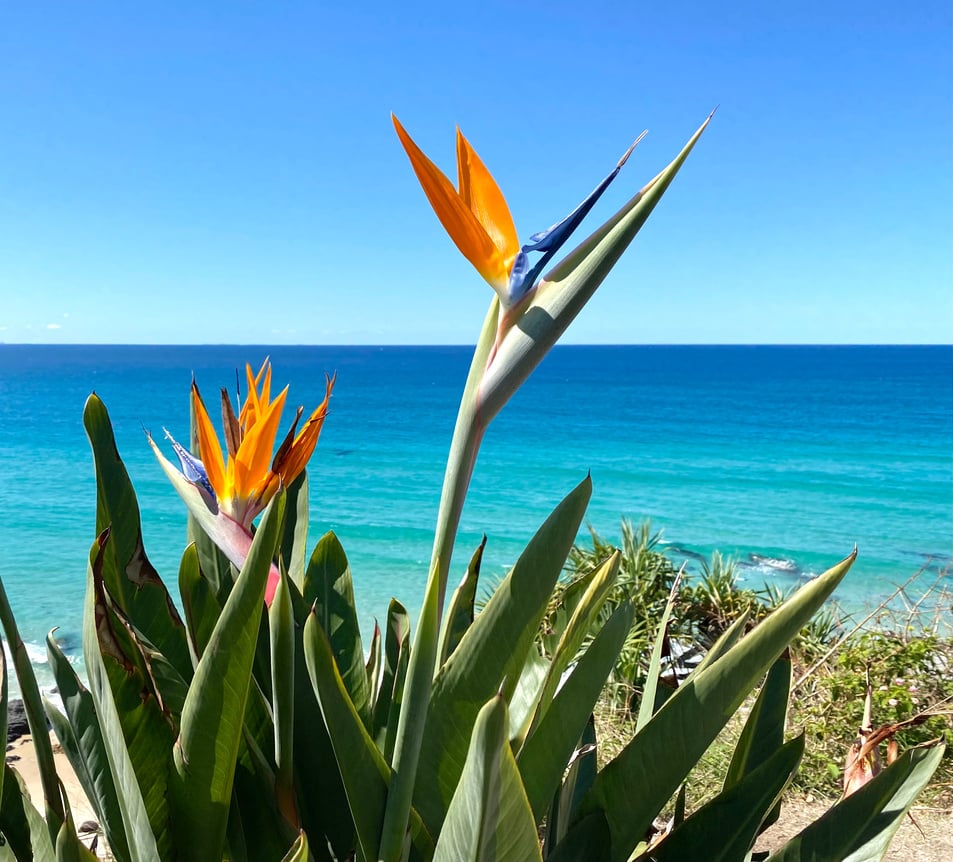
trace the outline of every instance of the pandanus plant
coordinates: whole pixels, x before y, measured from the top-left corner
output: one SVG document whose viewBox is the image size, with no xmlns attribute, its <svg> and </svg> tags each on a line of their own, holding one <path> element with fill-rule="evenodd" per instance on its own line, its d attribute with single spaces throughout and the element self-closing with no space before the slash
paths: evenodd
<svg viewBox="0 0 953 862">
<path fill-rule="evenodd" d="M 520 246 L 503 196 L 467 140 L 458 134 L 458 188 L 427 159 L 396 120 L 394 126 L 429 199 L 456 244 L 495 290 L 466 381 L 448 458 L 427 585 L 413 638 L 407 611 L 395 598 L 364 648 L 346 552 L 330 532 L 307 555 L 307 461 L 314 449 L 330 396 L 272 454 L 285 393 L 272 400 L 270 367 L 248 372 L 248 395 L 240 411 L 223 397 L 224 455 L 197 386 L 192 388 L 193 430 L 188 450 L 173 440 L 180 470 L 153 444 L 162 467 L 189 508 L 189 542 L 179 567 L 177 603 L 145 555 L 135 494 L 117 451 L 104 404 L 93 394 L 83 414 L 97 475 L 97 535 L 89 556 L 83 639 L 89 686 L 80 681 L 51 634 L 48 653 L 64 708 L 44 705 L 118 860 L 453 860 L 620 862 L 627 860 L 749 859 L 756 836 L 777 817 L 780 797 L 798 766 L 805 740 L 784 738 L 791 670 L 784 648 L 845 576 L 854 554 L 813 580 L 748 634 L 741 619 L 716 642 L 699 667 L 674 692 L 659 683 L 670 602 L 656 637 L 634 736 L 613 760 L 598 770 L 592 712 L 633 622 L 632 609 L 624 603 L 603 621 L 602 608 L 620 566 L 615 552 L 566 593 L 544 656 L 535 637 L 584 516 L 592 485 L 587 476 L 559 503 L 477 615 L 473 609 L 484 545 L 475 550 L 451 599 L 446 599 L 458 523 L 485 429 L 587 301 L 644 223 L 709 122 L 699 129 L 674 161 L 546 275 L 540 273 L 611 182 L 632 150 L 569 217 Z M 940 748 L 910 750 L 771 857 L 780 860 L 880 858 L 901 818 L 936 766 Z M 7 766 L 0 801 L 0 829 L 16 859 L 89 859 L 78 841 L 45 744 L 43 706 L 4 594 L 0 606 L 40 756 L 46 815 L 35 812 Z M 760 683 L 720 794 L 689 812 L 685 784 L 702 754 Z M 652 825 L 668 807 L 674 814 L 666 831 Z"/>
</svg>

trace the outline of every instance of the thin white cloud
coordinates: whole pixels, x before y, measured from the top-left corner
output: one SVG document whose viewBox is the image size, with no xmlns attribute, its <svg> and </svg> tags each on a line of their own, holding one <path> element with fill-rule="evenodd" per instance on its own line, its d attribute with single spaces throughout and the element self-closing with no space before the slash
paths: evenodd
<svg viewBox="0 0 953 862">
<path fill-rule="evenodd" d="M 46 327 L 47 330 L 57 330 L 62 328 L 61 324 L 55 323 L 49 323 Z"/>
</svg>

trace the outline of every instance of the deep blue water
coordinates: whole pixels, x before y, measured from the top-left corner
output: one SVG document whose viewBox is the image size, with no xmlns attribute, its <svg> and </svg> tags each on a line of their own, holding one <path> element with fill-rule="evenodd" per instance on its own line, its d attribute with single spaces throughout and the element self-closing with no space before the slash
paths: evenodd
<svg viewBox="0 0 953 862">
<path fill-rule="evenodd" d="M 484 531 L 489 537 L 484 572 L 502 573 L 558 500 L 591 470 L 595 487 L 588 520 L 603 536 L 618 537 L 620 516 L 651 520 L 668 541 L 691 554 L 721 550 L 745 563 L 741 573 L 754 587 L 769 579 L 785 587 L 836 562 L 858 544 L 861 555 L 840 593 L 847 602 L 875 601 L 923 566 L 925 583 L 950 566 L 953 529 L 953 364 L 949 347 L 572 347 L 557 347 L 490 428 L 477 465 L 454 562 L 459 572 Z M 54 624 L 69 644 L 78 642 L 88 549 L 94 537 L 95 486 L 82 423 L 83 403 L 93 389 L 103 398 L 114 422 L 117 441 L 139 495 L 147 553 L 173 585 L 184 540 L 184 508 L 159 469 L 144 439 L 143 428 L 188 439 L 188 389 L 193 373 L 211 404 L 220 386 L 234 388 L 235 368 L 272 357 L 276 384 L 291 383 L 289 406 L 313 407 L 323 396 L 325 371 L 339 374 L 331 410 L 310 470 L 312 542 L 327 529 L 335 529 L 349 554 L 365 626 L 382 615 L 392 594 L 415 609 L 422 595 L 445 458 L 471 351 L 464 347 L 262 347 L 0 346 L 0 572 L 27 642 L 38 646 Z"/>
</svg>

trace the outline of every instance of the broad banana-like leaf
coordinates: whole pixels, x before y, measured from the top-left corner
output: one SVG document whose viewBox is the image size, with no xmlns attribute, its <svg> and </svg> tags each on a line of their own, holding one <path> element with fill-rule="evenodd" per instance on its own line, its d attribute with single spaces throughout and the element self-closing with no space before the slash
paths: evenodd
<svg viewBox="0 0 953 862">
<path fill-rule="evenodd" d="M 843 579 L 856 555 L 856 549 L 849 557 L 803 587 L 728 652 L 692 679 L 687 680 L 612 762 L 601 771 L 580 808 L 580 817 L 595 810 L 604 812 L 613 838 L 609 862 L 625 862 L 635 846 L 646 834 L 653 820 L 760 678 Z"/>
<path fill-rule="evenodd" d="M 819 819 L 812 823 L 769 858 L 768 862 L 813 862 L 817 860 L 837 859 L 843 862 L 879 862 L 884 856 L 894 835 L 905 815 L 940 763 L 944 750 L 943 744 L 932 747 L 909 750 L 860 789 L 838 803 Z"/>
<path fill-rule="evenodd" d="M 747 628 L 749 612 L 746 608 L 733 623 L 718 638 L 689 676 L 688 680 L 697 675 L 731 649 L 740 639 Z"/>
<path fill-rule="evenodd" d="M 546 679 L 539 697 L 539 702 L 530 732 L 542 720 L 552 701 L 553 696 L 565 671 L 576 658 L 585 638 L 591 634 L 610 590 L 615 582 L 621 562 L 621 553 L 617 550 L 586 579 L 587 587 L 576 603 L 571 616 L 553 652 L 553 656 Z"/>
<path fill-rule="evenodd" d="M 188 545 L 181 560 L 178 578 L 179 589 L 185 615 L 193 663 L 197 665 L 204 652 L 221 612 L 221 606 L 217 600 L 215 587 L 205 576 L 200 567 L 200 557 L 197 545 L 193 542 Z"/>
<path fill-rule="evenodd" d="M 608 823 L 602 812 L 596 811 L 580 818 L 572 829 L 546 858 L 547 862 L 605 862 L 610 850 L 611 842 Z"/>
<path fill-rule="evenodd" d="M 564 499 L 540 528 L 438 674 L 434 683 L 424 733 L 427 744 L 421 748 L 413 799 L 431 833 L 438 833 L 465 762 L 473 725 L 480 708 L 501 689 L 507 698 L 515 689 L 547 604 L 578 530 L 591 494 L 591 481 L 588 476 Z"/>
<path fill-rule="evenodd" d="M 278 807 L 275 772 L 246 732 L 244 745 L 235 769 L 232 800 L 226 831 L 229 858 L 238 862 L 243 853 L 248 862 L 259 860 L 280 858 L 293 840 L 297 830 L 287 821 Z M 317 856 L 324 861 L 326 854 Z"/>
<path fill-rule="evenodd" d="M 546 820 L 546 827 L 543 851 L 545 858 L 549 857 L 555 848 L 565 836 L 568 826 L 572 821 L 577 807 L 594 780 L 597 771 L 596 738 L 594 719 L 591 714 L 583 733 L 571 758 L 565 777 L 554 795 Z"/>
<path fill-rule="evenodd" d="M 308 483 L 306 471 L 302 471 L 299 475 L 288 487 L 286 492 L 287 498 L 282 534 L 279 546 L 279 555 L 287 569 L 290 578 L 300 592 L 304 590 L 304 580 L 307 556 L 307 540 L 309 519 L 308 498 Z"/>
<path fill-rule="evenodd" d="M 84 424 L 94 457 L 97 487 L 97 506 L 96 525 L 97 535 L 110 528 L 110 541 L 104 552 L 115 557 L 114 564 L 103 567 L 108 591 L 127 619 L 173 666 L 185 681 L 191 678 L 192 669 L 185 629 L 167 589 L 146 555 L 143 545 L 139 508 L 134 489 L 117 449 L 109 417 L 104 404 L 94 393 L 87 400 L 84 411 Z"/>
<path fill-rule="evenodd" d="M 379 846 L 391 771 L 360 718 L 348 693 L 336 664 L 327 634 L 313 612 L 305 623 L 304 650 L 309 674 L 331 739 L 357 835 L 359 858 L 374 860 L 379 858 Z M 412 811 L 411 832 L 413 844 L 425 861 L 433 857 L 433 841 Z"/>
<path fill-rule="evenodd" d="M 703 855 L 706 862 L 743 862 L 751 848 L 762 824 L 797 770 L 804 750 L 804 740 L 802 735 L 777 748 L 772 755 L 686 819 L 637 862 L 683 862 Z"/>
<path fill-rule="evenodd" d="M 393 687 L 388 701 L 389 711 L 386 724 L 382 733 L 383 738 L 382 749 L 385 759 L 389 764 L 393 762 L 393 756 L 400 713 L 404 695 L 404 690 L 411 651 L 409 630 L 404 636 L 400 646 L 393 678 Z"/>
<path fill-rule="evenodd" d="M 451 598 L 450 606 L 444 616 L 439 653 L 439 663 L 441 667 L 455 649 L 474 620 L 474 605 L 482 558 L 488 538 L 484 535 L 480 544 L 472 556 L 464 576 Z"/>
<path fill-rule="evenodd" d="M 353 591 L 353 585 L 347 557 L 341 544 L 333 532 L 328 532 L 319 541 L 313 552 L 305 575 L 303 597 L 306 603 L 314 609 L 317 619 L 326 632 L 349 694 L 366 727 L 371 727 L 371 695 Z"/>
<path fill-rule="evenodd" d="M 181 859 L 206 860 L 221 857 L 232 791 L 236 762 L 239 753 L 266 588 L 279 535 L 285 497 L 280 491 L 266 509 L 244 565 L 224 607 L 195 673 L 182 713 L 181 728 L 173 750 L 174 766 L 170 794 L 176 829 L 176 841 Z"/>
<path fill-rule="evenodd" d="M 0 623 L 11 653 L 15 672 L 19 683 L 23 705 L 34 742 L 34 749 L 43 790 L 46 819 L 51 842 L 54 840 L 65 817 L 53 755 L 40 693 L 31 662 L 21 637 L 3 584 L 0 579 Z M 6 685 L 5 657 L 3 681 Z"/>
<path fill-rule="evenodd" d="M 542 859 L 535 823 L 509 743 L 507 707 L 503 696 L 495 696 L 481 709 L 474 725 L 472 740 L 461 776 L 449 806 L 434 854 L 434 862 L 528 862 Z"/>
<path fill-rule="evenodd" d="M 354 828 L 331 743 L 309 676 L 304 656 L 303 631 L 308 614 L 304 601 L 295 584 L 289 580 L 288 585 L 295 620 L 294 677 L 294 720 L 293 725 L 294 779 L 299 818 L 303 829 L 312 839 L 310 850 L 315 862 L 331 859 L 330 845 L 336 858 L 345 858 L 353 849 L 355 841 Z"/>
<path fill-rule="evenodd" d="M 93 626 L 94 645 L 84 635 L 84 653 L 88 664 L 90 651 L 95 650 L 109 688 L 121 734 L 118 739 L 103 731 L 107 747 L 121 746 L 130 761 L 157 848 L 157 859 L 171 859 L 174 853 L 168 796 L 168 783 L 172 762 L 172 746 L 176 733 L 176 718 L 167 707 L 151 669 L 157 658 L 137 637 L 135 631 L 112 601 L 106 585 L 105 573 L 114 566 L 115 555 L 106 553 L 112 534 L 105 534 L 92 570 L 88 591 L 87 626 Z M 129 825 L 125 822 L 125 830 L 129 841 Z M 100 704 L 94 699 L 98 716 Z"/>
<path fill-rule="evenodd" d="M 125 862 L 130 858 L 118 798 L 92 696 L 82 683 L 50 632 L 47 638 L 47 653 L 58 691 L 66 712 L 64 717 L 51 703 L 46 703 L 46 710 L 60 743 L 97 815 L 112 853 L 118 862 Z"/>
<path fill-rule="evenodd" d="M 0 830 L 8 848 L 12 853 L 6 858 L 18 860 L 32 860 L 32 862 L 55 862 L 55 852 L 48 825 L 30 801 L 25 785 L 17 772 L 5 763 L 3 767 L 3 789 L 0 798 Z"/>
<path fill-rule="evenodd" d="M 294 623 L 288 573 L 283 573 L 277 585 L 269 612 L 269 628 L 271 639 L 272 709 L 274 728 L 274 746 L 276 767 L 275 778 L 275 794 L 278 807 L 288 823 L 299 826 L 294 795 L 293 739 L 294 735 Z"/>
<path fill-rule="evenodd" d="M 83 649 L 90 690 L 122 816 L 123 828 L 132 862 L 154 862 L 171 858 L 168 830 L 164 830 L 159 843 L 153 831 L 150 816 L 125 738 L 123 722 L 129 723 L 134 717 L 142 721 L 142 716 L 126 714 L 127 705 L 122 697 L 117 705 L 106 664 L 107 660 L 101 650 L 98 629 L 100 621 L 96 582 L 101 582 L 103 562 L 103 547 L 108 540 L 108 531 L 100 535 L 91 550 L 84 612 Z M 161 744 L 154 747 L 148 743 L 150 734 L 142 734 L 146 749 L 161 755 Z M 157 777 L 165 787 L 166 775 L 164 769 Z M 166 855 L 160 854 L 160 844 Z"/>
<path fill-rule="evenodd" d="M 595 704 L 616 661 L 634 616 L 631 604 L 620 605 L 599 632 L 555 697 L 550 708 L 536 729 L 528 738 L 518 757 L 519 766 L 534 815 L 539 823 L 559 785 L 577 742 L 584 731 Z M 563 821 L 563 829 L 570 825 Z"/>
<path fill-rule="evenodd" d="M 735 749 L 725 778 L 724 789 L 728 789 L 771 756 L 783 744 L 792 676 L 790 653 L 786 650 L 769 671 L 753 707 L 747 718 Z M 780 814 L 780 800 L 761 825 L 761 831 L 776 822 Z"/>
<path fill-rule="evenodd" d="M 65 793 L 63 793 L 63 801 L 65 813 L 65 820 L 61 826 L 55 842 L 55 854 L 57 862 L 98 862 L 98 857 L 87 848 L 79 839 Z"/>
<path fill-rule="evenodd" d="M 551 662 L 547 661 L 538 651 L 538 646 L 534 643 L 528 651 L 525 663 L 519 675 L 518 682 L 508 701 L 508 715 L 510 723 L 509 734 L 512 747 L 516 750 L 520 748 L 528 732 L 534 715 L 538 713 L 546 679 L 551 667 Z"/>
<path fill-rule="evenodd" d="M 668 625 L 677 595 L 680 579 L 679 575 L 674 582 L 659 622 L 643 690 L 636 722 L 636 733 L 642 730 L 658 709 L 665 698 L 659 697 L 659 680 L 661 672 L 661 661 L 664 647 L 668 637 Z"/>
<path fill-rule="evenodd" d="M 553 655 L 579 603 L 595 577 L 602 568 L 601 564 L 580 575 L 573 578 L 561 591 L 557 605 L 551 610 L 547 623 L 548 631 L 542 635 L 542 640 L 546 653 Z"/>
<path fill-rule="evenodd" d="M 409 654 L 410 621 L 405 608 L 395 599 L 391 599 L 388 609 L 384 638 L 383 665 L 374 708 L 373 736 L 377 739 L 380 747 L 384 750 L 383 737 L 387 727 L 392 705 L 397 673 L 402 651 Z M 406 667 L 409 655 L 404 655 L 403 660 L 404 674 Z M 402 678 L 399 686 L 401 693 L 404 687 Z M 391 759 L 385 754 L 389 763 Z"/>
<path fill-rule="evenodd" d="M 365 664 L 365 669 L 368 681 L 369 696 L 371 701 L 372 728 L 373 730 L 374 712 L 376 705 L 376 700 L 380 682 L 382 650 L 382 637 L 380 627 L 375 618 L 375 622 L 367 657 Z"/>
</svg>

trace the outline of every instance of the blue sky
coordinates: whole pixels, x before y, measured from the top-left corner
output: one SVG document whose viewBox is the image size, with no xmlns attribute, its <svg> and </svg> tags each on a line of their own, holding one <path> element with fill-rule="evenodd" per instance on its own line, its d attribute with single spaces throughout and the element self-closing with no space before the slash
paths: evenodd
<svg viewBox="0 0 953 862">
<path fill-rule="evenodd" d="M 951 10 L 948 1 L 836 3 L 590 3 L 381 4 L 281 3 L 175 4 L 8 4 L 0 31 L 0 107 L 0 341 L 66 343 L 465 343 L 474 341 L 492 292 L 443 234 L 389 125 L 392 110 L 436 163 L 454 176 L 454 126 L 458 123 L 502 186 L 522 239 L 561 218 L 582 199 L 644 127 L 650 132 L 584 226 L 580 239 L 666 164 L 714 106 L 721 105 L 713 123 L 648 224 L 564 339 L 578 343 L 951 342 Z"/>
</svg>

